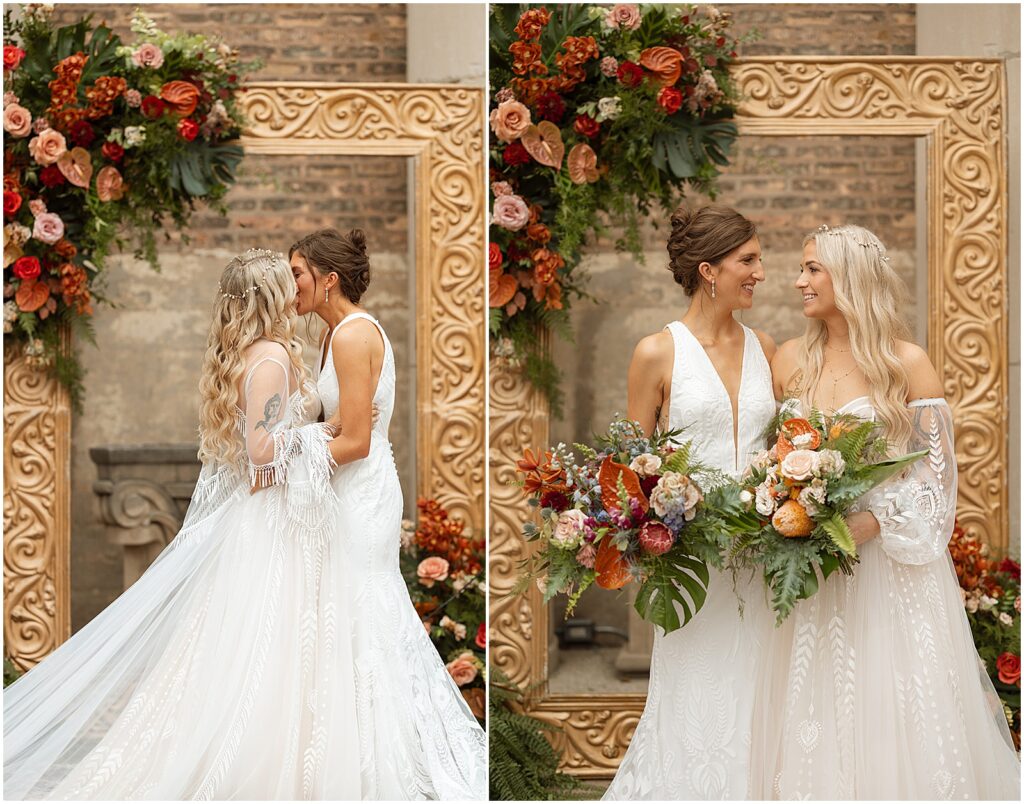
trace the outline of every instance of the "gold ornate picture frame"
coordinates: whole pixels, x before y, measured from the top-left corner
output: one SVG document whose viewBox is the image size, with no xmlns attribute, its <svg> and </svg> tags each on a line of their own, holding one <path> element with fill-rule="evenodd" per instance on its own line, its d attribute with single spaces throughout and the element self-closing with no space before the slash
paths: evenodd
<svg viewBox="0 0 1024 804">
<path fill-rule="evenodd" d="M 959 483 L 958 516 L 961 525 L 997 550 L 1005 550 L 1009 541 L 1008 485 L 1008 360 L 1006 111 L 1006 83 L 1002 60 L 913 57 L 772 57 L 741 60 L 732 71 L 743 100 L 736 117 L 740 133 L 779 136 L 836 135 L 920 137 L 925 143 L 927 174 L 928 349 L 954 414 Z M 526 709 L 534 716 L 562 728 L 552 739 L 563 756 L 562 769 L 584 778 L 611 778 L 624 754 L 647 699 L 644 694 L 549 694 L 547 685 L 549 613 L 536 587 L 519 596 L 510 596 L 526 548 L 519 527 L 531 512 L 514 484 L 515 464 L 525 448 L 548 444 L 548 410 L 543 398 L 517 374 L 492 361 L 490 387 L 491 524 L 490 528 L 491 664 L 528 692 Z"/>
<path fill-rule="evenodd" d="M 366 84 L 270 82 L 249 84 L 241 102 L 249 125 L 240 140 L 250 161 L 279 153 L 412 158 L 414 179 L 412 218 L 415 222 L 417 402 L 417 493 L 437 500 L 479 534 L 484 528 L 485 397 L 484 362 L 486 349 L 483 89 L 457 85 L 371 83 Z M 10 353 L 5 361 L 4 513 L 5 649 L 20 669 L 29 669 L 70 636 L 70 413 L 68 397 L 55 383 Z"/>
</svg>

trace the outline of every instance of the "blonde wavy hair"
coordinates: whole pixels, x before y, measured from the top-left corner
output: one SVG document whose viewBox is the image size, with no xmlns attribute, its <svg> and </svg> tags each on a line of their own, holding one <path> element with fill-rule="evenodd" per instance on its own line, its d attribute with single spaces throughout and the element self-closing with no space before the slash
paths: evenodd
<svg viewBox="0 0 1024 804">
<path fill-rule="evenodd" d="M 296 336 L 295 283 L 288 261 L 283 254 L 262 249 L 250 249 L 229 261 L 222 274 L 213 308 L 213 315 L 199 386 L 201 396 L 199 424 L 200 438 L 199 458 L 203 463 L 240 464 L 244 451 L 244 440 L 237 424 L 237 408 L 239 401 L 239 383 L 245 369 L 244 350 L 258 340 L 265 339 L 279 343 L 287 350 L 291 366 L 304 396 L 308 371 L 302 358 L 302 345 Z"/>
<path fill-rule="evenodd" d="M 836 306 L 848 325 L 852 355 L 869 384 L 871 402 L 893 448 L 905 445 L 912 431 L 911 418 L 906 405 L 909 388 L 908 374 L 897 355 L 897 338 L 907 338 L 907 329 L 897 311 L 906 294 L 905 285 L 890 265 L 884 245 L 871 231 L 857 225 L 843 225 L 835 228 L 823 228 L 806 236 L 803 243 L 815 242 L 818 260 L 829 272 L 832 282 Z M 805 409 L 810 409 L 810 394 L 817 386 L 822 376 L 827 330 L 825 322 L 809 318 L 801 350 L 801 361 L 804 377 L 801 400 Z"/>
</svg>

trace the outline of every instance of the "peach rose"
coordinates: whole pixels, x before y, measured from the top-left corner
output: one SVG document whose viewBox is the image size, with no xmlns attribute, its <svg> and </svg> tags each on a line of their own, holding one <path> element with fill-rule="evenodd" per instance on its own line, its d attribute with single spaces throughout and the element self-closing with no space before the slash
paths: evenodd
<svg viewBox="0 0 1024 804">
<path fill-rule="evenodd" d="M 159 95 L 173 112 L 184 117 L 191 115 L 195 110 L 201 93 L 195 85 L 185 81 L 176 80 L 169 82 L 162 87 Z"/>
<path fill-rule="evenodd" d="M 70 183 L 81 188 L 87 188 L 90 183 L 93 169 L 89 152 L 82 147 L 75 147 L 70 151 L 64 152 L 57 161 L 57 165 L 61 172 Z"/>
<path fill-rule="evenodd" d="M 811 450 L 798 449 L 791 452 L 783 459 L 780 467 L 782 475 L 789 480 L 800 481 L 808 479 L 818 466 L 818 454 Z"/>
<path fill-rule="evenodd" d="M 605 24 L 609 27 L 615 29 L 622 29 L 635 30 L 641 25 L 641 14 L 638 6 L 634 4 L 617 4 L 608 11 L 605 17 Z"/>
<path fill-rule="evenodd" d="M 490 124 L 499 141 L 506 143 L 516 140 L 528 129 L 532 122 L 529 109 L 523 104 L 515 100 L 509 100 L 502 103 L 490 113 Z"/>
<path fill-rule="evenodd" d="M 28 135 L 32 129 L 32 122 L 31 113 L 24 107 L 16 103 L 11 103 L 4 108 L 3 117 L 3 128 L 13 137 L 18 138 L 22 138 Z"/>
<path fill-rule="evenodd" d="M 582 511 L 575 509 L 570 509 L 559 513 L 551 539 L 554 544 L 565 549 L 575 549 L 580 543 L 586 516 Z"/>
<path fill-rule="evenodd" d="M 500 196 L 495 199 L 492 216 L 492 223 L 510 231 L 517 231 L 523 228 L 528 222 L 530 217 L 528 205 L 520 196 L 513 194 Z"/>
<path fill-rule="evenodd" d="M 118 170 L 114 167 L 109 165 L 100 169 L 97 175 L 96 182 L 97 195 L 100 201 L 105 202 L 120 200 L 123 196 L 125 190 L 122 177 Z"/>
<path fill-rule="evenodd" d="M 141 68 L 150 67 L 156 69 L 160 68 L 164 62 L 164 55 L 161 49 L 156 45 L 152 43 L 143 43 L 138 49 L 133 52 L 131 57 L 133 62 L 136 66 Z"/>
<path fill-rule="evenodd" d="M 446 580 L 448 576 L 450 568 L 449 562 L 444 558 L 437 556 L 430 556 L 419 563 L 417 570 L 417 575 L 420 583 L 427 588 L 431 588 L 435 582 L 440 582 Z"/>
<path fill-rule="evenodd" d="M 475 662 L 472 652 L 466 651 L 447 664 L 446 668 L 456 684 L 460 687 L 466 686 L 475 680 L 479 672 Z"/>
<path fill-rule="evenodd" d="M 54 129 L 46 129 L 30 140 L 29 145 L 29 152 L 38 164 L 45 166 L 53 164 L 67 151 L 67 145 L 64 135 Z"/>
</svg>

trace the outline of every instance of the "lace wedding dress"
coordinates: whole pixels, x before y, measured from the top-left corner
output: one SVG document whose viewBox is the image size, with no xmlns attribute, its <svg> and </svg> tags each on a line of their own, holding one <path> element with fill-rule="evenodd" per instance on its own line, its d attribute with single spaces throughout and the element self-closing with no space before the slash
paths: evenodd
<svg viewBox="0 0 1024 804">
<path fill-rule="evenodd" d="M 859 548 L 860 561 L 851 577 L 834 573 L 813 597 L 801 602 L 779 629 L 769 629 L 761 667 L 752 756 L 752 797 L 784 799 L 1020 799 L 1020 769 L 1001 704 L 977 654 L 947 546 L 954 523 L 957 483 L 951 411 L 942 398 L 910 402 L 914 430 L 907 451 L 929 451 L 903 475 L 881 484 L 858 501 L 857 508 L 871 511 L 880 523 L 880 535 Z M 875 419 L 867 397 L 849 402 L 839 411 Z M 797 414 L 800 404 L 788 400 L 787 405 Z"/>
<path fill-rule="evenodd" d="M 141 579 L 50 656 L 4 691 L 4 796 L 8 799 L 346 799 L 359 797 L 358 733 L 347 598 L 339 584 L 347 577 L 350 559 L 339 540 L 340 505 L 328 482 L 330 466 L 325 427 L 313 422 L 312 389 L 299 393 L 282 345 L 260 340 L 247 349 L 243 399 L 237 415 L 238 438 L 244 453 L 237 465 L 204 465 L 181 530 Z M 251 483 L 276 484 L 250 495 Z"/>
<path fill-rule="evenodd" d="M 746 799 L 752 710 L 759 669 L 760 644 L 770 623 L 758 580 L 740 582 L 734 593 L 732 576 L 712 570 L 705 605 L 686 626 L 667 635 L 656 628 L 647 703 L 629 747 L 604 798 L 614 800 Z M 735 441 L 732 405 L 724 385 L 701 344 L 680 320 L 668 325 L 675 346 L 668 418 L 669 429 L 686 428 L 680 438 L 693 441 L 695 456 L 704 463 L 736 477 L 754 454 L 764 448 L 761 433 L 776 411 L 769 366 L 755 332 L 746 327 L 738 407 L 739 417 Z M 737 594 L 746 602 L 742 617 L 738 610 Z"/>
<path fill-rule="evenodd" d="M 339 498 L 345 559 L 336 582 L 348 585 L 353 608 L 353 638 L 362 798 L 402 800 L 427 799 L 487 800 L 485 735 L 445 667 L 414 608 L 399 567 L 400 537 L 403 499 L 388 433 L 395 395 L 395 367 L 392 347 L 379 323 L 366 313 L 351 313 L 335 329 L 361 317 L 373 323 L 383 339 L 385 354 L 373 401 L 380 414 L 372 427 L 369 456 L 337 468 L 331 482 Z M 327 420 L 339 409 L 339 385 L 332 358 L 332 331 L 317 384 Z"/>
</svg>

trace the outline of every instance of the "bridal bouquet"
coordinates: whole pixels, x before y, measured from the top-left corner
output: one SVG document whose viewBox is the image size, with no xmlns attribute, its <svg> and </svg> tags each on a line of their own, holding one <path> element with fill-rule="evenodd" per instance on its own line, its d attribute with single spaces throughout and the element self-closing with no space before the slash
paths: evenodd
<svg viewBox="0 0 1024 804">
<path fill-rule="evenodd" d="M 547 602 L 560 592 L 569 596 L 568 615 L 583 592 L 593 584 L 605 589 L 619 589 L 632 582 L 639 585 L 634 605 L 640 616 L 670 632 L 686 624 L 703 605 L 709 580 L 708 565 L 722 566 L 722 547 L 732 535 L 711 499 L 716 499 L 712 489 L 725 480 L 691 460 L 689 444 L 675 445 L 680 430 L 646 437 L 636 422 L 617 419 L 597 441 L 597 448 L 576 444 L 582 460 L 562 444 L 536 458 L 530 449 L 517 464 L 529 502 L 540 509 L 540 523 L 527 522 L 522 530 L 527 541 L 540 541 L 540 549 L 527 558 L 518 590 L 521 594 L 535 578 Z"/>
<path fill-rule="evenodd" d="M 797 600 L 812 596 L 818 590 L 818 571 L 824 579 L 838 569 L 849 575 L 858 559 L 856 546 L 845 517 L 854 501 L 873 487 L 909 466 L 926 452 L 916 452 L 893 459 L 886 459 L 888 445 L 878 431 L 879 424 L 848 415 L 826 416 L 814 410 L 809 418 L 789 418 L 770 426 L 774 446 L 755 457 L 738 484 L 727 491 L 739 498 L 740 515 L 730 512 L 726 518 L 739 533 L 728 551 L 732 567 L 759 567 L 772 594 L 771 605 L 780 624 L 789 614 Z"/>
</svg>

